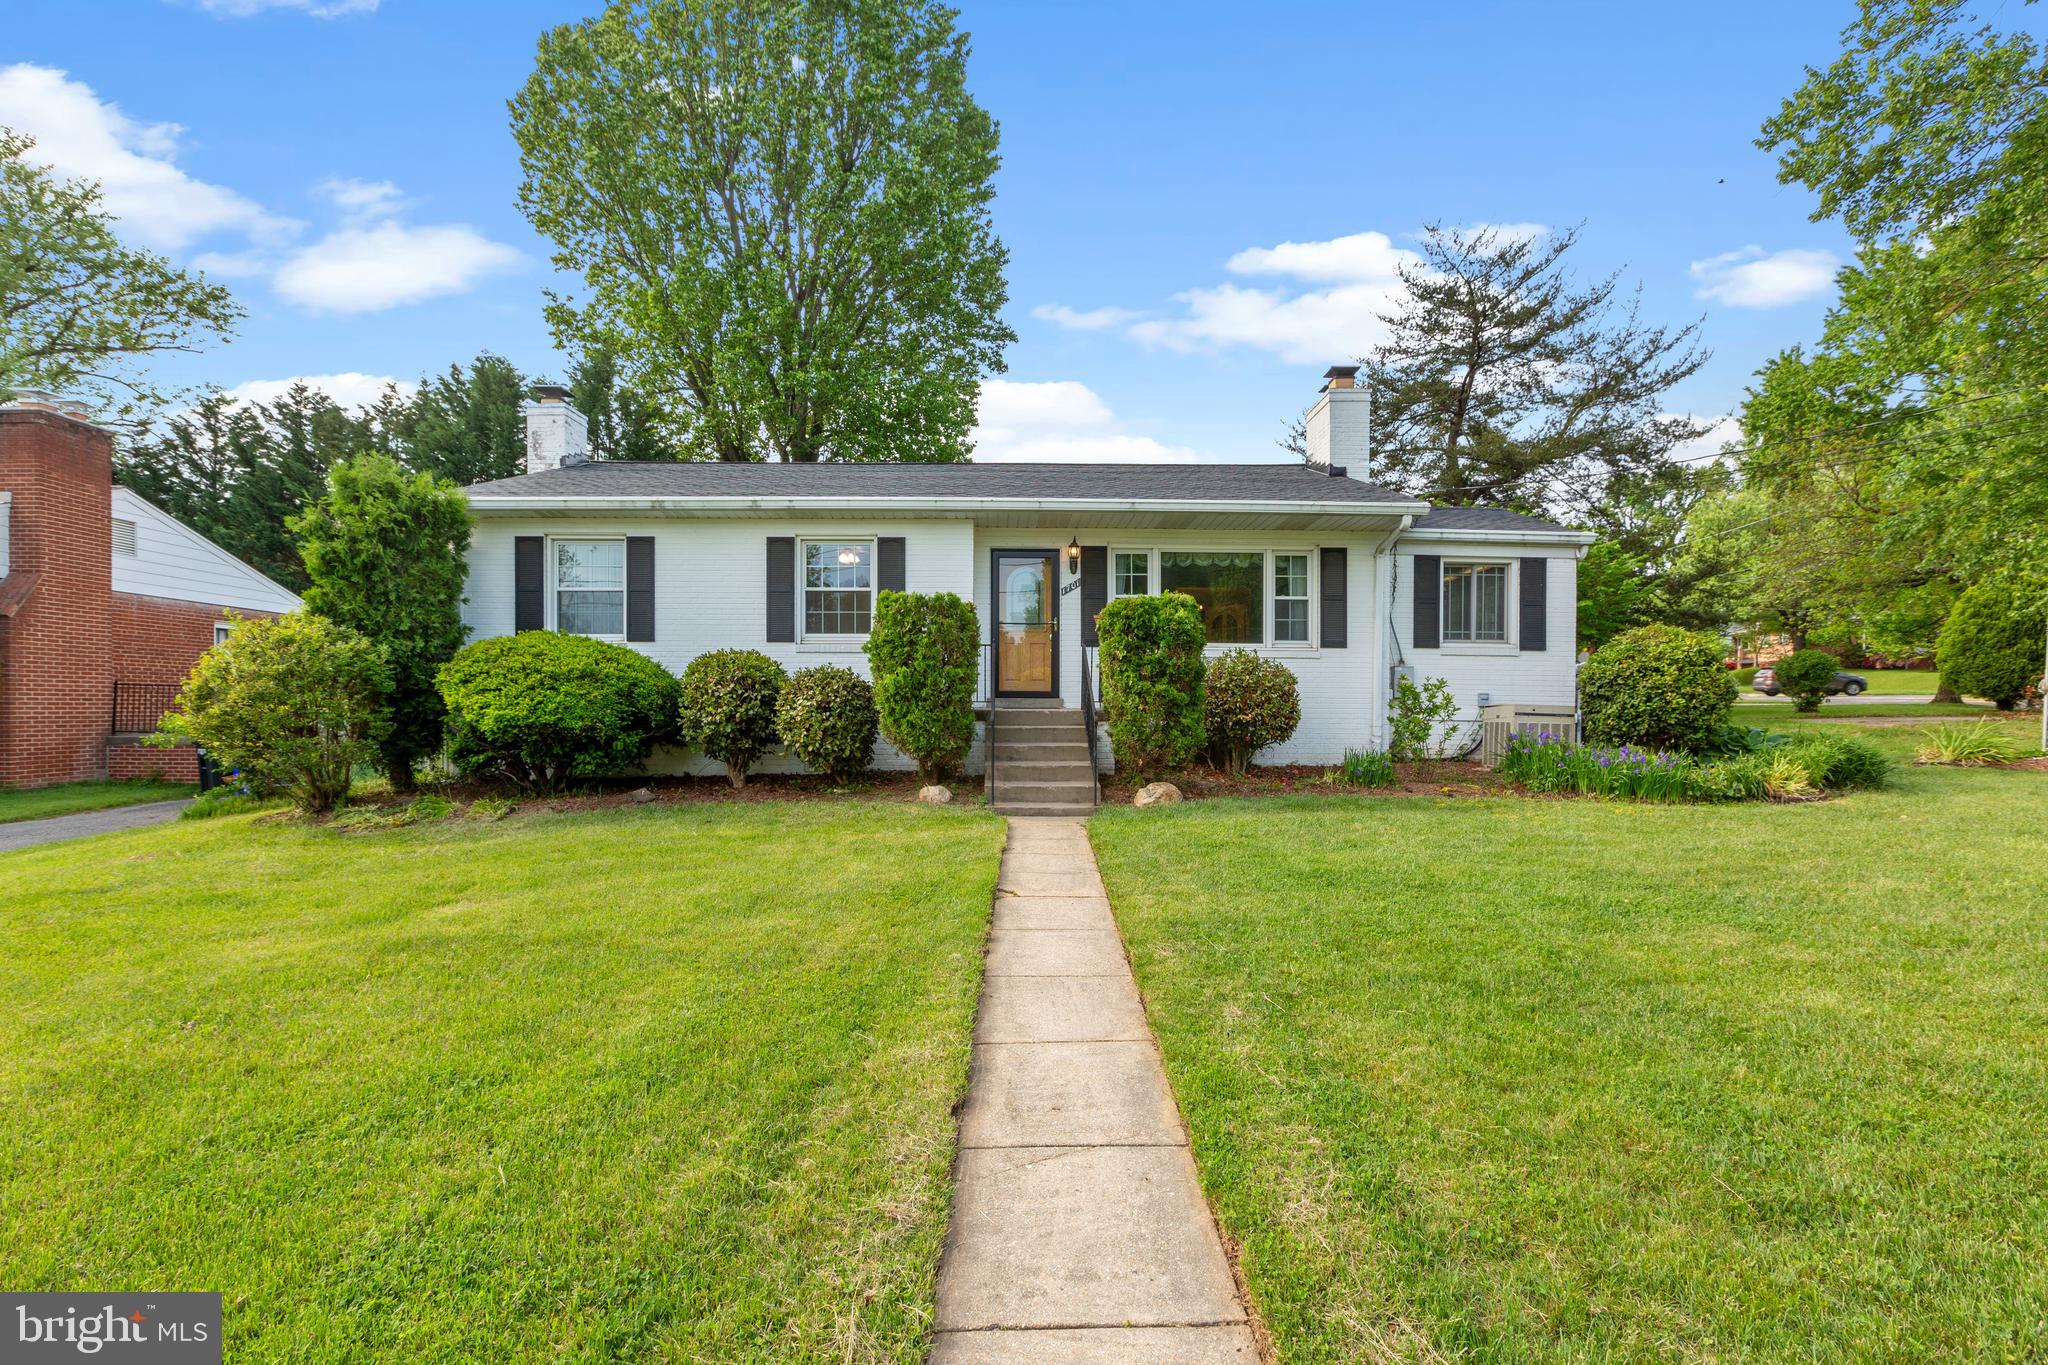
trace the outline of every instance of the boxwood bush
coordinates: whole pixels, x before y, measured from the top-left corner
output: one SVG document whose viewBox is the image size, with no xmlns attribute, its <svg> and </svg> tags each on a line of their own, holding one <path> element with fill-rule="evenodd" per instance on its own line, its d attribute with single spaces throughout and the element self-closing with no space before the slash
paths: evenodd
<svg viewBox="0 0 2048 1365">
<path fill-rule="evenodd" d="M 1581 671 L 1581 704 L 1587 742 L 1693 753 L 1709 745 L 1726 722 L 1739 692 L 1734 677 L 1723 665 L 1720 644 L 1711 637 L 1669 626 L 1651 625 L 1626 632 L 1599 648 Z"/>
<path fill-rule="evenodd" d="M 1960 695 L 1984 697 L 2003 710 L 2011 710 L 2043 676 L 2043 613 L 2038 604 L 2024 601 L 1997 585 L 1981 582 L 1967 589 L 1953 606 L 1940 631 L 1936 657 L 1941 681 Z"/>
<path fill-rule="evenodd" d="M 506 778 L 531 791 L 559 791 L 577 782 L 636 770 L 654 746 L 675 736 L 680 692 L 676 679 L 659 665 L 625 646 L 577 636 L 532 631 L 471 642 L 438 671 L 438 686 L 449 713 L 449 755 L 465 775 Z"/>
<path fill-rule="evenodd" d="M 788 748 L 811 769 L 842 783 L 856 779 L 869 768 L 879 725 L 872 687 L 864 678 L 844 667 L 825 665 L 797 671 L 782 688 L 776 714 L 776 727 Z"/>
<path fill-rule="evenodd" d="M 700 654 L 687 665 L 682 675 L 679 732 L 684 741 L 724 765 L 732 786 L 743 788 L 749 768 L 777 741 L 777 707 L 787 676 L 779 662 L 756 650 L 730 649 Z"/>
<path fill-rule="evenodd" d="M 916 762 L 920 776 L 929 783 L 945 779 L 965 757 L 974 735 L 973 699 L 980 647 L 979 617 L 973 605 L 952 593 L 920 594 L 885 591 L 878 594 L 866 652 L 874 679 L 874 699 L 880 730 L 889 741 Z"/>
<path fill-rule="evenodd" d="M 1818 649 L 1801 649 L 1787 656 L 1775 665 L 1775 680 L 1780 691 L 1793 698 L 1797 711 L 1806 712 L 1817 711 L 1838 668 L 1838 660 L 1832 655 Z"/>
<path fill-rule="evenodd" d="M 1167 592 L 1152 596 L 1130 596 L 1112 599 L 1097 616 L 1103 699 L 1116 766 L 1137 780 L 1186 764 L 1202 746 L 1205 630 L 1199 604 L 1186 594 Z"/>
<path fill-rule="evenodd" d="M 1203 722 L 1211 756 L 1233 773 L 1242 774 L 1256 752 L 1289 739 L 1295 732 L 1301 719 L 1298 685 L 1294 674 L 1283 663 L 1263 658 L 1248 649 L 1231 649 L 1208 664 L 1204 679 Z"/>
</svg>

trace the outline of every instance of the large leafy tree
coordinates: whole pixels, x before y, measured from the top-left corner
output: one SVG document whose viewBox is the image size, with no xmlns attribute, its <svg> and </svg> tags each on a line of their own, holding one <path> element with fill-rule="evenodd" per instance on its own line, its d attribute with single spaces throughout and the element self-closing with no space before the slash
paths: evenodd
<svg viewBox="0 0 2048 1365">
<path fill-rule="evenodd" d="M 472 523 L 465 498 L 453 483 L 428 473 L 407 473 L 388 455 L 370 452 L 335 465 L 329 472 L 325 494 L 288 522 L 297 537 L 311 582 L 304 595 L 306 609 L 357 631 L 381 648 L 389 672 L 383 696 L 390 722 L 379 738 L 379 758 L 395 789 L 411 789 L 416 764 L 440 749 L 445 709 L 436 685 L 436 670 L 453 656 L 467 634 L 460 613 Z"/>
<path fill-rule="evenodd" d="M 990 222 L 998 127 L 964 88 L 968 45 L 951 10 L 930 0 L 618 0 L 597 17 L 543 35 L 534 72 L 510 108 L 525 175 L 520 203 L 535 227 L 556 244 L 555 263 L 584 280 L 580 296 L 553 295 L 547 317 L 566 349 L 609 348 L 639 385 L 671 402 L 682 442 L 696 456 L 728 460 L 957 459 L 967 456 L 980 375 L 1002 369 L 1005 252 Z"/>
<path fill-rule="evenodd" d="M 1758 145 L 1780 153 L 1780 178 L 1817 193 L 1816 218 L 1837 217 L 1860 243 L 1821 342 L 1810 355 L 1787 354 L 1768 367 L 1744 420 L 1758 450 L 1744 472 L 1784 497 L 1806 496 L 1823 483 L 1844 540 L 1864 539 L 1873 555 L 1904 568 L 1900 592 L 1926 597 L 1981 578 L 2009 579 L 2039 593 L 2048 580 L 2048 231 L 2048 51 L 2026 30 L 2000 31 L 1982 22 L 1962 0 L 1864 0 L 1836 61 L 1808 78 L 1764 128 Z"/>
<path fill-rule="evenodd" d="M 1398 309 L 1383 318 L 1390 333 L 1363 361 L 1374 395 L 1372 464 L 1375 474 L 1441 504 L 1522 507 L 1581 521 L 1605 501 L 1611 484 L 1646 494 L 1659 480 L 1675 483 L 1673 447 L 1704 434 L 1701 424 L 1663 415 L 1665 396 L 1708 359 L 1697 343 L 1697 323 L 1673 329 L 1644 323 L 1633 299 L 1618 299 L 1616 275 L 1577 284 L 1565 265 L 1578 231 L 1535 235 L 1431 226 L 1421 238 L 1419 260 L 1400 271 L 1405 288 Z"/>
<path fill-rule="evenodd" d="M 124 246 L 103 206 L 97 183 L 63 181 L 33 159 L 33 140 L 0 127 L 0 391 L 23 387 L 50 390 L 90 402 L 105 420 L 122 422 L 170 397 L 145 367 L 151 357 L 170 352 L 190 352 L 229 336 L 243 313 L 226 290 L 151 253 Z"/>
</svg>

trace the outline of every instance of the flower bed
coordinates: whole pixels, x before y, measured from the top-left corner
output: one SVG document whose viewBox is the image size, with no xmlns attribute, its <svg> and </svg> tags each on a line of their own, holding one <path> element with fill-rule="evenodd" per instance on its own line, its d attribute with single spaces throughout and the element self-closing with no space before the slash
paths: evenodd
<svg viewBox="0 0 2048 1365">
<path fill-rule="evenodd" d="M 1714 757 L 1701 757 L 1624 745 L 1611 747 L 1574 745 L 1547 731 L 1532 737 L 1516 736 L 1498 770 L 1530 791 L 1604 796 L 1631 800 L 1685 802 L 1814 799 L 1831 791 L 1882 786 L 1889 763 L 1874 747 L 1855 739 L 1823 733 L 1787 737 L 1753 733 L 1741 741 L 1745 751 Z"/>
</svg>

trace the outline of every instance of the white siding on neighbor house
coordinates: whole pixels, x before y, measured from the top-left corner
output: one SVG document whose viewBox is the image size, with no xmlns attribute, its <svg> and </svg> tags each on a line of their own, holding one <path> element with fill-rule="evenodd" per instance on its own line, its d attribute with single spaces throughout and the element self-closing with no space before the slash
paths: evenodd
<svg viewBox="0 0 2048 1365">
<path fill-rule="evenodd" d="M 1049 526 L 1037 529 L 976 528 L 974 550 L 974 597 L 987 633 L 993 550 L 1059 550 L 1061 586 L 1070 581 L 1064 549 L 1076 537 L 1083 546 L 1104 545 L 1112 551 L 1168 550 L 1263 551 L 1307 554 L 1310 558 L 1310 645 L 1257 646 L 1256 653 L 1283 661 L 1298 679 L 1303 717 L 1295 735 L 1286 743 L 1261 752 L 1258 760 L 1268 764 L 1337 762 L 1347 748 L 1379 744 L 1384 704 L 1374 681 L 1384 675 L 1383 632 L 1375 621 L 1375 550 L 1387 541 L 1386 532 L 1315 533 L 1294 531 L 1123 530 L 1109 532 Z M 1320 549 L 1326 546 L 1346 549 L 1348 647 L 1324 649 L 1320 641 Z M 1060 596 L 1058 681 L 1062 700 L 1071 707 L 1080 703 L 1081 610 L 1079 589 Z M 1271 611 L 1269 582 L 1265 615 L 1270 636 Z M 1106 765 L 1110 761 L 1107 742 L 1099 749 Z M 1211 658 L 1228 646 L 1210 646 Z"/>
<path fill-rule="evenodd" d="M 796 521 L 633 518 L 481 518 L 474 529 L 463 617 L 473 639 L 508 634 L 514 629 L 514 540 L 524 534 L 566 539 L 648 536 L 655 538 L 654 641 L 629 644 L 678 675 L 698 654 L 725 648 L 756 648 L 792 671 L 829 662 L 868 676 L 867 661 L 859 642 L 771 643 L 766 639 L 766 544 L 769 538 L 873 540 L 888 535 L 905 539 L 905 586 L 909 591 L 971 593 L 972 526 L 964 520 L 867 521 L 841 518 Z M 653 772 L 718 773 L 723 768 L 694 753 L 662 751 L 648 765 Z M 884 741 L 877 744 L 876 766 L 898 770 L 913 766 Z M 797 761 L 779 754 L 759 766 L 765 772 L 802 770 Z"/>
<path fill-rule="evenodd" d="M 301 605 L 296 595 L 240 561 L 125 487 L 114 485 L 112 489 L 112 518 L 134 525 L 134 554 L 113 552 L 111 586 L 115 592 L 250 611 L 287 613 Z"/>
<path fill-rule="evenodd" d="M 1576 699 L 1576 573 L 1580 547 L 1490 541 L 1406 540 L 1397 545 L 1391 629 L 1398 648 L 1394 661 L 1413 665 L 1418 679 L 1444 677 L 1458 700 L 1460 719 L 1478 722 L 1481 692 L 1494 704 L 1573 705 Z M 1444 563 L 1505 563 L 1510 565 L 1506 593 L 1508 641 L 1504 644 L 1445 642 L 1435 649 L 1418 649 L 1414 643 L 1415 556 L 1438 556 Z M 1546 649 L 1539 651 L 1520 650 L 1520 559 L 1541 558 L 1546 559 Z"/>
</svg>

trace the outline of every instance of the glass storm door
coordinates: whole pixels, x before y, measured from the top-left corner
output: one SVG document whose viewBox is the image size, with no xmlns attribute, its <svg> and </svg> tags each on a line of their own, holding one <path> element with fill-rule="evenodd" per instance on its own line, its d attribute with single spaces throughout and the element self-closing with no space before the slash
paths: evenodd
<svg viewBox="0 0 2048 1365">
<path fill-rule="evenodd" d="M 1013 695 L 1052 695 L 1055 691 L 1056 590 L 1054 576 L 1055 554 L 1051 552 L 997 552 L 994 560 L 998 693 Z"/>
</svg>

